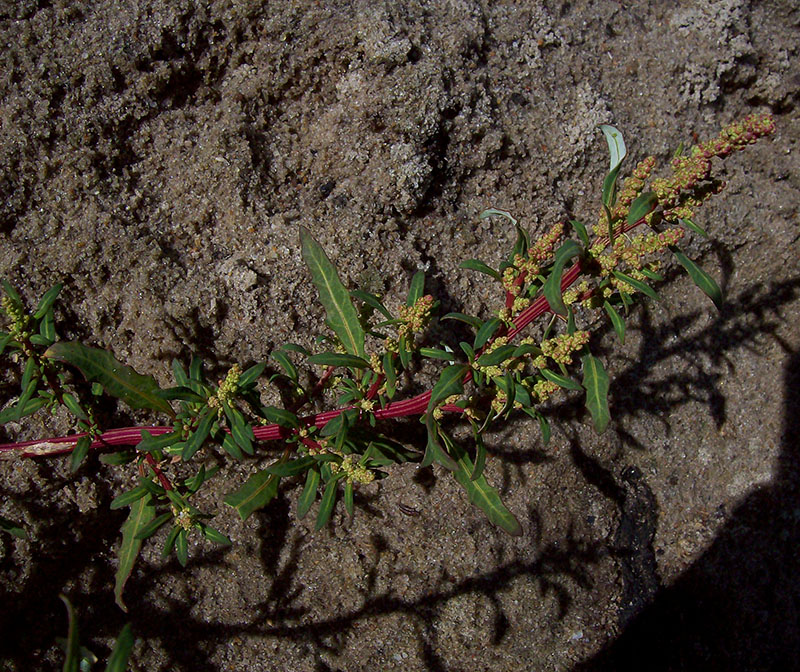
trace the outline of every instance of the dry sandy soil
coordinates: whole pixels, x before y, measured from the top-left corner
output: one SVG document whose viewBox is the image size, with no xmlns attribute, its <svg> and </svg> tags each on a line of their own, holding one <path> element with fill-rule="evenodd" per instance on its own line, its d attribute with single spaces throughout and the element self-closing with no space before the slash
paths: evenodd
<svg viewBox="0 0 800 672">
<path fill-rule="evenodd" d="M 397 306 L 414 271 L 424 269 L 444 308 L 486 315 L 498 299 L 492 286 L 457 265 L 472 256 L 497 264 L 513 239 L 507 226 L 476 217 L 487 206 L 508 209 L 535 233 L 570 215 L 593 221 L 608 158 L 597 124 L 611 122 L 625 133 L 633 162 L 652 152 L 663 164 L 680 143 L 715 135 L 722 125 L 752 112 L 772 111 L 779 127 L 774 137 L 729 159 L 722 170 L 729 187 L 697 216 L 714 238 L 688 246 L 724 287 L 728 302 L 719 314 L 687 278 L 674 272 L 662 290 L 665 301 L 635 310 L 624 348 L 608 328 L 598 333 L 595 348 L 612 375 L 612 427 L 598 438 L 575 398 L 550 408 L 555 437 L 545 448 L 533 421 L 518 417 L 492 435 L 489 475 L 525 528 L 513 540 L 489 525 L 444 472 L 406 467 L 360 495 L 352 521 L 340 511 L 320 534 L 292 515 L 298 489 L 287 484 L 276 502 L 244 523 L 226 506 L 215 523 L 235 541 L 228 550 L 192 544 L 186 571 L 149 544 L 127 587 L 128 615 L 113 604 L 114 551 L 124 514 L 107 506 L 135 477 L 91 460 L 74 476 L 63 459 L 0 462 L 0 514 L 25 522 L 31 540 L 0 536 L 0 669 L 17 671 L 61 669 L 55 638 L 67 632 L 59 592 L 69 595 L 79 610 L 84 641 L 102 656 L 127 620 L 138 636 L 131 669 L 153 671 L 331 670 L 790 670 L 800 666 L 800 474 L 797 451 L 800 318 L 798 247 L 800 15 L 796 2 L 743 0 L 626 2 L 457 0 L 434 2 L 6 0 L 0 1 L 0 270 L 31 302 L 54 282 L 63 281 L 62 334 L 112 349 L 120 359 L 164 382 L 170 359 L 197 353 L 220 367 L 263 360 L 282 341 L 309 343 L 320 332 L 321 312 L 299 254 L 298 226 L 307 225 L 337 263 L 346 284 L 365 286 Z M 257 467 L 253 461 L 227 468 L 201 504 L 212 510 Z M 35 424 L 5 427 L 0 441 L 41 435 L 54 428 Z M 4 362 L 1 401 L 13 398 L 14 375 Z M 118 423 L 137 421 L 120 410 Z M 408 518 L 399 504 L 421 512 Z"/>
</svg>

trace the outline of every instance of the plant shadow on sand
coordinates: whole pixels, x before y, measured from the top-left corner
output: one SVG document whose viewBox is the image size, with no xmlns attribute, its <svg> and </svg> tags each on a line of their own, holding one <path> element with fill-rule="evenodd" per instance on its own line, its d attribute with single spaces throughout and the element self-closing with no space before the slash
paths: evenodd
<svg viewBox="0 0 800 672">
<path fill-rule="evenodd" d="M 800 648 L 798 613 L 800 586 L 795 550 L 800 542 L 798 479 L 800 466 L 794 440 L 800 427 L 800 406 L 795 391 L 800 383 L 800 355 L 794 354 L 786 365 L 783 446 L 779 469 L 771 485 L 756 489 L 738 506 L 708 551 L 669 588 L 659 585 L 652 545 L 657 515 L 653 496 L 639 472 L 620 463 L 610 469 L 586 453 L 577 440 L 571 440 L 572 462 L 588 483 L 619 506 L 620 526 L 609 540 L 591 543 L 570 533 L 556 543 L 539 537 L 538 511 L 530 507 L 525 526 L 536 549 L 531 561 L 512 560 L 466 578 L 440 581 L 441 586 L 421 596 L 402 598 L 392 591 L 376 589 L 372 568 L 362 606 L 311 619 L 297 598 L 303 593 L 294 576 L 303 549 L 291 533 L 289 500 L 283 495 L 259 517 L 259 527 L 270 539 L 262 544 L 263 576 L 272 577 L 266 598 L 247 622 L 233 625 L 193 616 L 189 597 L 169 595 L 158 607 L 142 603 L 141 582 L 158 582 L 160 575 L 180 574 L 175 561 L 157 570 L 143 566 L 144 577 L 133 577 L 127 597 L 136 636 L 159 644 L 171 660 L 157 669 L 218 670 L 212 659 L 215 650 L 244 635 L 299 642 L 322 654 L 345 655 L 348 636 L 358 622 L 391 614 L 406 615 L 419 640 L 422 662 L 432 671 L 453 670 L 438 654 L 438 623 L 449 600 L 471 593 L 484 596 L 492 611 L 487 646 L 504 646 L 513 626 L 499 596 L 520 576 L 534 582 L 540 594 L 554 597 L 559 619 L 572 607 L 571 590 L 593 590 L 592 566 L 610 555 L 620 563 L 624 598 L 617 614 L 624 632 L 616 641 L 574 670 L 789 669 Z M 649 386 L 647 373 L 655 364 L 677 354 L 689 361 L 703 353 L 724 363 L 727 351 L 750 344 L 755 335 L 775 334 L 777 309 L 796 300 L 800 281 L 742 292 L 709 327 L 689 337 L 670 338 L 698 321 L 700 314 L 680 314 L 659 329 L 651 326 L 642 310 L 642 338 L 648 345 L 615 378 L 617 417 L 642 413 L 669 419 L 669 410 L 689 397 L 705 402 L 718 424 L 724 421 L 725 409 L 717 378 L 702 371 L 658 379 L 658 395 Z M 56 596 L 116 541 L 120 515 L 75 516 L 72 510 L 37 510 L 35 492 L 21 502 L 35 520 L 49 520 L 20 593 L 4 589 L 2 661 L 30 670 L 31 652 L 45 652 L 65 630 L 65 621 Z M 91 582 L 91 594 L 73 595 L 88 637 L 113 636 L 125 620 L 111 594 L 113 566 L 100 563 Z M 192 561 L 195 566 L 231 571 L 224 551 L 215 549 Z M 565 402 L 552 410 L 566 422 L 580 414 L 579 403 Z M 388 544 L 377 532 L 371 540 L 375 547 Z M 317 655 L 319 670 L 332 669 Z M 363 498 L 359 507 L 371 510 L 372 502 Z M 6 557 L 3 568 L 6 575 L 12 570 Z M 111 493 L 103 491 L 101 499 L 110 501 Z"/>
</svg>

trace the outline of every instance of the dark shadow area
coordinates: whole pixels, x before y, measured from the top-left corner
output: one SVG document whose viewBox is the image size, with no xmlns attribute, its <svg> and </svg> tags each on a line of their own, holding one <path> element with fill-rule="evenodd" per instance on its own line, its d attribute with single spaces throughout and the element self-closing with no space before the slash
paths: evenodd
<svg viewBox="0 0 800 672">
<path fill-rule="evenodd" d="M 782 449 L 774 479 L 769 486 L 757 488 L 732 512 L 728 521 L 710 548 L 672 585 L 660 588 L 652 601 L 631 620 L 619 638 L 590 660 L 574 668 L 576 672 L 636 670 L 676 671 L 705 670 L 739 670 L 756 671 L 800 669 L 800 499 L 800 460 L 798 438 L 800 431 L 800 354 L 794 353 L 788 358 L 784 376 L 785 398 Z"/>
</svg>

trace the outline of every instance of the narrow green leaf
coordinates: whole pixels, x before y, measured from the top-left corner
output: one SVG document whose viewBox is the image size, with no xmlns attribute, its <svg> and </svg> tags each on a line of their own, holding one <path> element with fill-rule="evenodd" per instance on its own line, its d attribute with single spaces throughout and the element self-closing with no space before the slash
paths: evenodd
<svg viewBox="0 0 800 672">
<path fill-rule="evenodd" d="M 134 643 L 134 638 L 130 624 L 126 624 L 120 632 L 116 640 L 114 647 L 106 665 L 105 672 L 125 672 L 128 668 L 128 663 Z"/>
<path fill-rule="evenodd" d="M 129 449 L 111 453 L 107 453 L 99 455 L 99 462 L 113 466 L 120 466 L 132 462 L 136 457 L 136 451 Z"/>
<path fill-rule="evenodd" d="M 424 291 L 424 283 L 425 277 L 423 271 L 417 271 L 413 276 L 410 284 L 408 296 L 406 302 L 406 306 L 409 307 L 413 306 L 423 295 Z"/>
<path fill-rule="evenodd" d="M 39 325 L 39 332 L 42 337 L 51 344 L 56 340 L 55 321 L 52 308 L 49 308 L 43 316 Z"/>
<path fill-rule="evenodd" d="M 651 298 L 658 301 L 660 298 L 656 292 L 651 287 L 645 283 L 628 275 L 618 271 L 612 271 L 613 275 L 627 284 Z"/>
<path fill-rule="evenodd" d="M 466 450 L 461 446 L 455 444 L 451 447 L 457 466 L 454 476 L 459 484 L 466 490 L 469 501 L 483 511 L 489 521 L 513 536 L 519 536 L 523 533 L 520 524 L 503 503 L 497 490 L 489 485 L 484 475 L 480 475 L 476 478 L 472 478 L 475 468 Z"/>
<path fill-rule="evenodd" d="M 307 228 L 301 226 L 300 235 L 303 258 L 310 271 L 327 316 L 327 323 L 337 336 L 348 353 L 365 358 L 365 334 L 360 324 L 358 313 L 351 300 L 348 292 L 342 283 L 335 268 L 320 245 L 312 237 Z"/>
<path fill-rule="evenodd" d="M 469 367 L 466 365 L 451 365 L 445 367 L 440 376 L 432 391 L 427 410 L 429 414 L 443 401 L 447 398 L 454 395 L 463 393 L 463 379 Z"/>
<path fill-rule="evenodd" d="M 19 295 L 13 286 L 4 279 L 1 281 L 3 289 L 8 296 L 18 307 L 22 307 L 21 299 Z"/>
<path fill-rule="evenodd" d="M 279 350 L 272 352 L 270 355 L 284 370 L 289 379 L 293 381 L 298 381 L 298 371 L 286 353 Z"/>
<path fill-rule="evenodd" d="M 600 128 L 606 138 L 609 150 L 610 158 L 610 165 L 609 172 L 604 180 L 602 192 L 602 203 L 609 208 L 614 206 L 616 198 L 616 181 L 620 166 L 627 153 L 626 148 L 622 134 L 615 127 L 608 125 L 601 125 Z"/>
<path fill-rule="evenodd" d="M 567 262 L 574 257 L 581 254 L 581 247 L 573 240 L 567 240 L 556 251 L 552 268 L 543 287 L 543 293 L 552 311 L 563 316 L 567 316 L 567 309 L 563 302 L 561 283 L 563 270 Z"/>
<path fill-rule="evenodd" d="M 163 449 L 179 441 L 181 437 L 179 431 L 168 432 L 154 436 L 147 430 L 142 430 L 141 435 L 142 439 L 136 446 L 137 450 L 143 452 L 150 452 Z"/>
<path fill-rule="evenodd" d="M 435 348 L 421 347 L 419 352 L 422 357 L 452 362 L 455 361 L 456 357 L 454 353 Z"/>
<path fill-rule="evenodd" d="M 281 477 L 290 477 L 301 473 L 316 463 L 315 456 L 305 456 L 293 460 L 285 461 L 280 461 L 266 468 L 265 472 Z"/>
<path fill-rule="evenodd" d="M 28 536 L 23 527 L 7 518 L 0 516 L 0 530 L 9 533 L 14 536 L 24 539 Z"/>
<path fill-rule="evenodd" d="M 583 223 L 577 220 L 570 220 L 570 224 L 571 224 L 578 234 L 585 248 L 590 248 L 590 242 L 586 227 Z"/>
<path fill-rule="evenodd" d="M 248 387 L 255 383 L 257 379 L 261 376 L 266 367 L 266 363 L 260 363 L 250 367 L 240 375 L 237 384 L 240 389 Z"/>
<path fill-rule="evenodd" d="M 487 450 L 478 427 L 473 422 L 473 430 L 476 446 L 476 459 L 469 479 L 473 481 L 482 476 L 487 455 Z"/>
<path fill-rule="evenodd" d="M 141 484 L 121 494 L 114 499 L 110 504 L 110 509 L 114 510 L 128 506 L 135 502 L 144 498 L 150 493 L 145 486 Z"/>
<path fill-rule="evenodd" d="M 354 514 L 354 487 L 352 481 L 348 480 L 345 484 L 344 500 L 345 504 L 345 508 L 348 516 L 352 517 Z"/>
<path fill-rule="evenodd" d="M 719 311 L 722 309 L 723 301 L 722 291 L 714 279 L 697 264 L 689 258 L 675 246 L 669 246 L 671 250 L 679 262 L 687 271 L 689 275 L 694 282 L 712 301 Z"/>
<path fill-rule="evenodd" d="M 185 567 L 188 561 L 188 532 L 184 529 L 180 529 L 175 540 L 175 549 L 177 558 L 182 567 Z"/>
<path fill-rule="evenodd" d="M 375 295 L 361 290 L 355 289 L 350 292 L 351 296 L 359 300 L 381 313 L 389 320 L 393 319 L 392 315 L 379 299 Z"/>
<path fill-rule="evenodd" d="M 409 350 L 405 335 L 402 335 L 398 341 L 398 352 L 401 365 L 403 370 L 407 370 L 409 366 L 411 359 L 411 353 Z"/>
<path fill-rule="evenodd" d="M 34 319 L 41 319 L 46 313 L 51 306 L 52 306 L 63 286 L 60 282 L 49 289 L 42 297 L 33 315 Z"/>
<path fill-rule="evenodd" d="M 386 383 L 386 395 L 389 400 L 393 399 L 396 389 L 396 385 L 397 379 L 394 362 L 394 357 L 392 353 L 387 351 L 384 355 L 383 360 L 383 367 Z"/>
<path fill-rule="evenodd" d="M 628 225 L 631 226 L 654 210 L 658 204 L 658 198 L 654 192 L 643 192 L 631 204 L 627 218 Z"/>
<path fill-rule="evenodd" d="M 73 415 L 80 420 L 88 421 L 88 417 L 86 413 L 72 394 L 64 392 L 62 396 L 62 402 Z"/>
<path fill-rule="evenodd" d="M 483 211 L 479 214 L 479 219 L 482 220 L 494 216 L 499 216 L 503 217 L 508 220 L 516 227 L 518 224 L 517 220 L 507 211 L 494 208 L 490 208 Z"/>
<path fill-rule="evenodd" d="M 155 518 L 146 524 L 142 526 L 136 534 L 134 539 L 144 540 L 155 534 L 156 531 L 167 522 L 173 519 L 172 512 L 166 512 Z"/>
<path fill-rule="evenodd" d="M 370 364 L 364 358 L 348 354 L 325 352 L 309 357 L 308 362 L 312 364 L 327 366 L 342 367 L 348 367 L 364 369 L 370 369 Z"/>
<path fill-rule="evenodd" d="M 179 525 L 174 525 L 167 537 L 161 554 L 162 559 L 166 560 L 172 552 L 175 546 L 176 541 L 179 533 L 182 529 Z"/>
<path fill-rule="evenodd" d="M 582 356 L 583 368 L 583 386 L 586 391 L 586 405 L 592 416 L 597 433 L 603 433 L 609 424 L 610 416 L 607 397 L 609 388 L 609 378 L 600 360 L 590 354 Z"/>
<path fill-rule="evenodd" d="M 296 415 L 287 410 L 272 406 L 266 406 L 261 408 L 261 412 L 267 420 L 282 427 L 289 428 L 299 428 L 299 422 Z"/>
<path fill-rule="evenodd" d="M 12 407 L 7 408 L 0 412 L 0 426 L 10 421 L 29 416 L 39 410 L 46 402 L 45 398 L 37 397 L 38 398 L 29 399 L 23 402 L 20 400 L 17 404 Z"/>
<path fill-rule="evenodd" d="M 506 344 L 480 356 L 477 361 L 477 365 L 484 367 L 498 366 L 512 357 L 518 346 L 511 344 Z"/>
<path fill-rule="evenodd" d="M 624 344 L 626 326 L 624 320 L 610 303 L 606 300 L 603 305 L 610 319 L 621 344 Z"/>
<path fill-rule="evenodd" d="M 242 520 L 246 520 L 255 511 L 264 507 L 277 495 L 280 478 L 264 470 L 260 470 L 254 474 L 237 490 L 226 497 L 224 503 L 236 509 Z"/>
<path fill-rule="evenodd" d="M 141 547 L 142 541 L 136 538 L 139 531 L 152 520 L 155 515 L 155 508 L 150 501 L 149 494 L 134 502 L 131 506 L 129 515 L 122 527 L 122 541 L 118 553 L 118 566 L 115 578 L 115 590 L 116 604 L 126 613 L 127 608 L 122 599 L 124 587 L 131 573 Z"/>
<path fill-rule="evenodd" d="M 78 342 L 59 342 L 52 345 L 45 353 L 45 357 L 65 362 L 79 369 L 88 381 L 100 383 L 107 393 L 122 400 L 132 409 L 141 409 L 146 408 L 158 411 L 174 417 L 174 411 L 166 401 L 159 396 L 160 389 L 153 377 L 140 375 L 131 368 L 122 364 L 109 352 L 105 350 L 86 346 Z"/>
<path fill-rule="evenodd" d="M 452 312 L 445 315 L 440 319 L 445 320 L 447 319 L 460 321 L 465 323 L 478 330 L 482 326 L 483 322 L 479 318 L 461 313 Z"/>
<path fill-rule="evenodd" d="M 488 275 L 496 280 L 501 281 L 502 279 L 500 273 L 479 260 L 475 259 L 467 259 L 458 266 L 464 269 L 477 271 L 484 274 Z"/>
<path fill-rule="evenodd" d="M 326 525 L 330 518 L 334 507 L 339 477 L 333 477 L 327 484 L 322 497 L 318 514 L 315 526 L 315 530 L 319 530 Z"/>
<path fill-rule="evenodd" d="M 537 420 L 539 423 L 543 441 L 546 446 L 549 442 L 551 437 L 551 429 L 548 420 L 536 408 L 523 408 L 522 410 L 533 418 Z"/>
<path fill-rule="evenodd" d="M 307 514 L 316 498 L 320 479 L 320 473 L 317 467 L 308 470 L 304 488 L 298 500 L 297 507 L 297 515 L 298 519 L 302 519 Z"/>
<path fill-rule="evenodd" d="M 215 409 L 207 409 L 196 429 L 191 434 L 185 444 L 181 457 L 183 461 L 188 461 L 204 444 L 210 433 L 212 425 L 217 420 L 217 413 Z"/>
<path fill-rule="evenodd" d="M 88 453 L 92 442 L 91 438 L 87 435 L 82 437 L 77 441 L 70 457 L 70 469 L 72 473 L 76 472 Z"/>
<path fill-rule="evenodd" d="M 65 660 L 62 668 L 63 672 L 80 672 L 80 652 L 79 633 L 77 617 L 76 613 L 70 601 L 63 594 L 58 596 L 66 607 L 68 616 L 68 634 L 66 639 L 65 654 Z"/>
<path fill-rule="evenodd" d="M 474 349 L 478 350 L 484 346 L 502 324 L 502 321 L 498 318 L 493 318 L 482 324 L 477 333 L 473 345 Z"/>
<path fill-rule="evenodd" d="M 681 224 L 686 227 L 705 238 L 709 237 L 708 236 L 707 232 L 692 220 L 687 218 L 685 219 L 680 219 Z"/>
<path fill-rule="evenodd" d="M 425 467 L 429 466 L 434 462 L 436 462 L 445 468 L 451 471 L 455 471 L 457 467 L 456 463 L 446 452 L 442 446 L 439 439 L 439 427 L 433 416 L 433 412 L 428 412 L 425 417 L 425 422 L 427 433 L 427 439 L 426 450 L 422 460 L 420 466 Z"/>
<path fill-rule="evenodd" d="M 204 536 L 211 541 L 226 546 L 232 545 L 231 539 L 213 527 L 206 524 L 201 524 L 201 530 Z"/>
<path fill-rule="evenodd" d="M 223 409 L 229 424 L 231 435 L 236 443 L 243 451 L 249 455 L 253 455 L 253 447 L 252 443 L 255 439 L 253 432 L 252 427 L 246 423 L 245 418 L 239 410 L 226 402 L 223 402 Z"/>
</svg>

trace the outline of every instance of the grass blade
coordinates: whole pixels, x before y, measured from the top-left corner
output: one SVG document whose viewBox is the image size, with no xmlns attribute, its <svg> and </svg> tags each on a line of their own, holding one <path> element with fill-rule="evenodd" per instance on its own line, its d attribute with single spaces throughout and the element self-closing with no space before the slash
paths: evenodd
<svg viewBox="0 0 800 672">
<path fill-rule="evenodd" d="M 77 342 L 57 342 L 44 353 L 46 357 L 67 363 L 78 368 L 87 380 L 101 384 L 107 393 L 121 400 L 134 410 L 145 408 L 161 412 L 174 418 L 174 411 L 167 401 L 160 396 L 161 389 L 152 377 L 139 374 L 130 367 L 123 365 L 107 350 L 89 347 Z"/>
<path fill-rule="evenodd" d="M 322 248 L 312 237 L 307 228 L 301 226 L 300 235 L 303 258 L 310 271 L 327 316 L 327 323 L 337 336 L 348 353 L 365 358 L 365 334 L 361 326 L 358 313 L 351 300 L 349 293 L 342 283 L 335 267 L 329 259 Z"/>
<path fill-rule="evenodd" d="M 80 672 L 80 649 L 77 616 L 71 602 L 63 595 L 59 595 L 59 597 L 66 607 L 68 615 L 68 633 L 66 641 L 65 661 L 62 668 L 63 672 Z"/>
<path fill-rule="evenodd" d="M 135 537 L 155 516 L 155 508 L 151 503 L 150 495 L 147 495 L 132 503 L 129 515 L 122 527 L 122 541 L 118 553 L 118 566 L 115 578 L 115 596 L 117 605 L 125 612 L 129 611 L 122 598 L 124 587 L 131 573 L 142 544 L 142 540 Z"/>
</svg>

